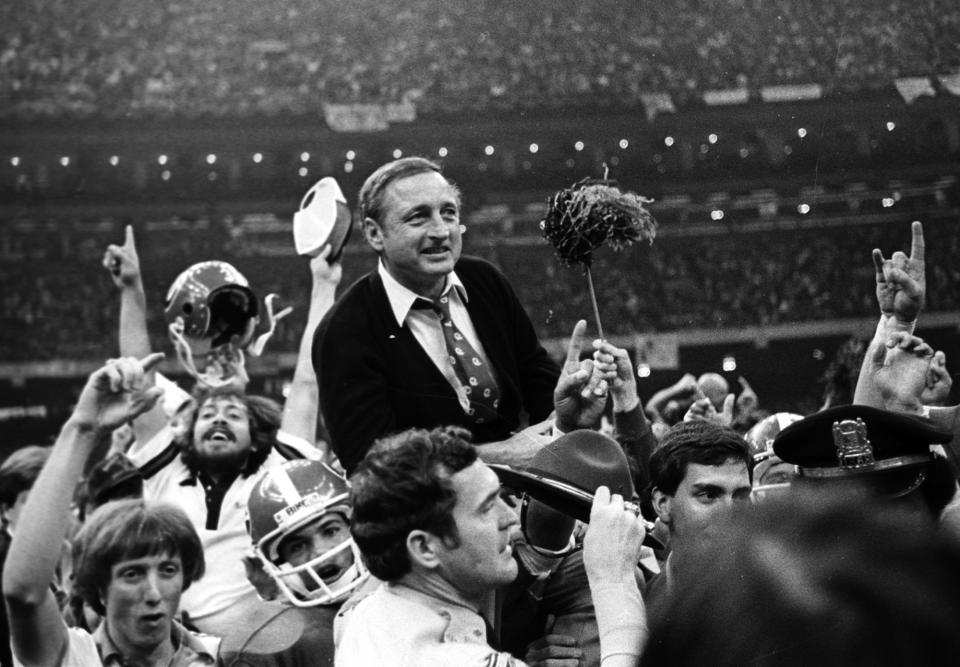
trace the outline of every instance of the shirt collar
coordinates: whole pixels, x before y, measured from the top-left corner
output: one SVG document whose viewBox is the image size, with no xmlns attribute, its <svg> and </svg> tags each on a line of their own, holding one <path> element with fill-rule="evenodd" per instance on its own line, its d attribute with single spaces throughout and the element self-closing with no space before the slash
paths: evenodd
<svg viewBox="0 0 960 667">
<path fill-rule="evenodd" d="M 192 653 L 202 657 L 211 664 L 215 663 L 216 658 L 200 640 L 187 630 L 178 622 L 174 620 L 171 625 L 171 638 L 173 643 L 175 654 L 186 648 Z M 124 656 L 114 644 L 106 630 L 106 621 L 104 620 L 92 635 L 97 646 L 103 666 L 114 665 L 125 665 Z"/>
<path fill-rule="evenodd" d="M 398 325 L 402 326 L 414 302 L 419 298 L 424 298 L 398 282 L 387 270 L 381 259 L 378 264 L 378 273 L 381 278 L 390 306 Z M 442 293 L 446 294 L 451 288 L 455 287 L 458 295 L 465 305 L 468 301 L 468 297 L 465 287 L 454 270 L 446 276 L 446 285 Z"/>
</svg>

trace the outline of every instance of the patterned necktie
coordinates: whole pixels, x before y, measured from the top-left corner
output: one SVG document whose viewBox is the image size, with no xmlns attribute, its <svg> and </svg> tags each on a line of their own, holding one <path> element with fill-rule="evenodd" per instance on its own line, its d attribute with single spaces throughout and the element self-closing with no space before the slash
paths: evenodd
<svg viewBox="0 0 960 667">
<path fill-rule="evenodd" d="M 451 320 L 449 298 L 445 295 L 434 301 L 418 298 L 413 307 L 417 309 L 429 309 L 434 311 L 439 318 L 449 360 L 456 376 L 463 388 L 469 402 L 467 413 L 477 425 L 496 419 L 500 400 L 500 392 L 492 372 L 480 355 Z"/>
</svg>

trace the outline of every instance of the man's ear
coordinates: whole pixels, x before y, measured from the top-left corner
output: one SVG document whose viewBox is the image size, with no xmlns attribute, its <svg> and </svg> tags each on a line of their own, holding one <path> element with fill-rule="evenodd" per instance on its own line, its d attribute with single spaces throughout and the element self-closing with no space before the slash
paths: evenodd
<svg viewBox="0 0 960 667">
<path fill-rule="evenodd" d="M 435 569 L 440 566 L 439 551 L 442 547 L 442 542 L 435 535 L 423 530 L 413 530 L 408 534 L 406 542 L 407 552 L 412 564 L 416 564 L 425 569 Z"/>
<path fill-rule="evenodd" d="M 383 238 L 381 226 L 378 222 L 368 216 L 363 221 L 362 225 L 365 239 L 370 246 L 379 254 L 383 248 Z"/>
<path fill-rule="evenodd" d="M 653 506 L 661 522 L 669 527 L 671 521 L 671 508 L 672 496 L 663 492 L 655 486 L 652 491 Z"/>
</svg>

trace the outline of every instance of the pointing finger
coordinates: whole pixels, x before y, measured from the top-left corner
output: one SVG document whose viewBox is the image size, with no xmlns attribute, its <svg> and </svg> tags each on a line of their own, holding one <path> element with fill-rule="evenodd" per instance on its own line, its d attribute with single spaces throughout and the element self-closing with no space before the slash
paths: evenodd
<svg viewBox="0 0 960 667">
<path fill-rule="evenodd" d="M 576 324 L 572 333 L 568 348 L 566 359 L 566 363 L 579 363 L 582 346 L 582 339 L 586 329 L 586 321 L 581 319 Z"/>
<path fill-rule="evenodd" d="M 152 370 L 165 358 L 165 354 L 162 352 L 156 352 L 148 355 L 139 361 L 146 373 Z"/>
<path fill-rule="evenodd" d="M 885 282 L 883 269 L 884 259 L 881 250 L 875 248 L 872 252 L 872 257 L 875 270 L 876 283 L 881 283 Z"/>
<path fill-rule="evenodd" d="M 925 243 L 922 224 L 920 221 L 914 221 L 911 226 L 912 236 L 910 259 L 916 261 L 923 262 L 925 257 Z"/>
</svg>

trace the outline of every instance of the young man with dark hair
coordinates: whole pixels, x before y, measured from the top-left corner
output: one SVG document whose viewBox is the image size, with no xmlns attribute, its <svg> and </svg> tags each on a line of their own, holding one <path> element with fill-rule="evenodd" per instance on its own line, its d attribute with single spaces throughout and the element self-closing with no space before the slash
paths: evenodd
<svg viewBox="0 0 960 667">
<path fill-rule="evenodd" d="M 23 508 L 23 521 L 12 542 L 4 577 L 4 595 L 11 621 L 12 648 L 18 662 L 25 667 L 65 665 L 81 667 L 120 664 L 147 667 L 189 667 L 214 664 L 217 642 L 191 634 L 175 621 L 182 592 L 205 573 L 203 547 L 187 516 L 177 508 L 132 500 L 109 503 L 93 513 L 76 539 L 80 542 L 76 574 L 78 589 L 88 603 L 105 618 L 94 634 L 66 627 L 49 584 L 59 560 L 60 548 L 70 524 L 70 502 L 84 463 L 99 442 L 120 424 L 153 407 L 163 391 L 144 387 L 144 376 L 164 355 L 154 354 L 140 362 L 133 358 L 115 359 L 91 375 L 59 437 Z"/>
<path fill-rule="evenodd" d="M 650 460 L 650 468 L 653 503 L 659 519 L 668 529 L 670 553 L 660 575 L 652 579 L 647 591 L 647 599 L 651 603 L 670 590 L 677 568 L 682 566 L 684 553 L 715 531 L 721 517 L 740 504 L 749 501 L 751 490 L 750 464 L 751 460 L 749 445 L 734 429 L 703 421 L 690 421 L 673 426 L 665 435 Z"/>
<path fill-rule="evenodd" d="M 351 477 L 354 514 L 351 530 L 372 574 L 387 582 L 338 618 L 336 659 L 339 667 L 381 664 L 450 666 L 522 664 L 509 654 L 499 652 L 488 644 L 494 590 L 513 581 L 519 571 L 511 553 L 518 522 L 515 511 L 502 499 L 497 474 L 479 458 L 466 430 L 445 426 L 430 431 L 414 429 L 377 441 Z M 643 520 L 624 509 L 623 498 L 602 486 L 595 499 L 584 549 L 584 564 L 594 598 L 602 652 L 612 664 L 634 664 L 645 635 L 645 613 L 633 575 L 644 533 Z"/>
<path fill-rule="evenodd" d="M 316 667 L 334 664 L 333 623 L 341 604 L 368 580 L 368 574 L 348 528 L 352 513 L 347 482 L 341 475 L 320 461 L 295 460 L 264 471 L 254 487 L 247 504 L 249 537 L 256 556 L 247 562 L 251 579 L 266 598 L 277 599 L 254 607 L 223 639 L 219 661 L 224 667 Z"/>
</svg>

